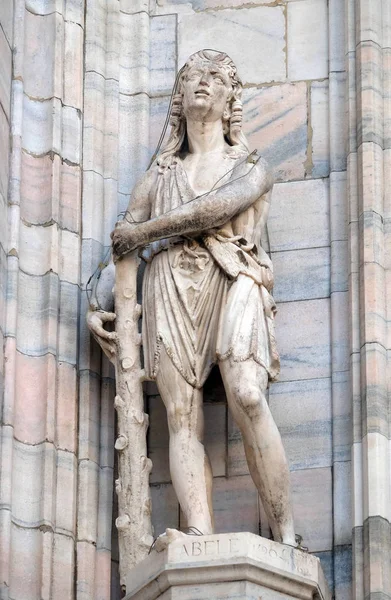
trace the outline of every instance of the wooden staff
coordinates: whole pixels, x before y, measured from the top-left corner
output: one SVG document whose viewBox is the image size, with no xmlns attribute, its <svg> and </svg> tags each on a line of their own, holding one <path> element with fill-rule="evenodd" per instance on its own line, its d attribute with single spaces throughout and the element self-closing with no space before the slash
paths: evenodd
<svg viewBox="0 0 391 600">
<path fill-rule="evenodd" d="M 138 331 L 138 322 L 141 315 L 141 307 L 137 302 L 137 273 L 140 260 L 136 250 L 116 261 L 114 297 L 116 318 L 116 344 L 117 348 L 115 364 L 116 378 L 116 389 L 115 406 L 118 417 L 118 436 L 115 443 L 119 458 L 119 477 L 116 481 L 116 490 L 118 497 L 119 515 L 116 521 L 119 536 L 120 574 L 121 587 L 125 585 L 125 578 L 129 571 L 146 556 L 152 543 L 151 506 L 149 479 L 152 463 L 147 456 L 146 434 L 148 426 L 148 415 L 144 413 L 144 401 L 142 385 L 142 371 L 140 363 L 140 352 L 141 336 Z"/>
</svg>

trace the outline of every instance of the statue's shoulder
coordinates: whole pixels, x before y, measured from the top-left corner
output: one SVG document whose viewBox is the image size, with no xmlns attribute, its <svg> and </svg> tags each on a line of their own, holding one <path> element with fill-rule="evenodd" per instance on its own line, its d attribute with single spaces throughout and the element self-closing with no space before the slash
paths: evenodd
<svg viewBox="0 0 391 600">
<path fill-rule="evenodd" d="M 253 150 L 255 151 L 242 153 L 235 158 L 235 166 L 233 172 L 232 179 L 235 179 L 235 173 L 242 173 L 244 169 L 246 173 L 251 176 L 252 180 L 259 184 L 259 187 L 262 191 L 260 195 L 263 195 L 272 189 L 274 182 L 274 176 L 273 171 L 267 161 L 258 150 Z"/>
<path fill-rule="evenodd" d="M 150 193 L 154 186 L 156 182 L 159 170 L 158 166 L 154 163 L 137 181 L 133 191 L 133 195 L 137 197 L 141 197 L 142 196 L 147 197 Z"/>
</svg>

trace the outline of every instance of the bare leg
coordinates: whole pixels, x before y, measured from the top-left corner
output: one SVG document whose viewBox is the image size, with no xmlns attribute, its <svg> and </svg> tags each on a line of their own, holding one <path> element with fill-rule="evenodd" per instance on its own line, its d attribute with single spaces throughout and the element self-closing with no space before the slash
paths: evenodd
<svg viewBox="0 0 391 600">
<path fill-rule="evenodd" d="M 195 389 L 186 382 L 172 363 L 164 349 L 161 354 L 158 376 L 156 381 L 159 391 L 167 410 L 170 439 L 169 444 L 169 452 L 170 470 L 173 484 L 178 500 L 187 520 L 188 525 L 195 527 L 205 534 L 213 533 L 212 484 L 212 475 L 209 461 L 202 443 L 204 427 L 202 404 L 202 390 Z"/>
<path fill-rule="evenodd" d="M 227 396 L 229 407 L 241 431 L 247 460 L 251 475 L 260 495 L 275 541 L 296 545 L 290 498 L 290 492 L 289 471 L 285 454 L 280 435 L 269 408 L 264 394 L 268 383 L 268 376 L 266 370 L 252 360 L 236 362 L 230 357 L 219 364 Z"/>
</svg>

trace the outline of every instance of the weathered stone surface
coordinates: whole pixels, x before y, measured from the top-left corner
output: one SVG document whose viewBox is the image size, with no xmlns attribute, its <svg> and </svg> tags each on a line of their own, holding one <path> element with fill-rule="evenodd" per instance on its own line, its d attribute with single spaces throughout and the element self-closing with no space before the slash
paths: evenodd
<svg viewBox="0 0 391 600">
<path fill-rule="evenodd" d="M 286 79 L 284 41 L 285 26 L 283 10 L 281 6 L 269 7 L 261 6 L 253 8 L 244 8 L 240 10 L 226 10 L 221 13 L 197 13 L 193 15 L 180 15 L 178 23 L 179 48 L 178 55 L 178 67 L 182 66 L 189 55 L 201 48 L 209 48 L 213 38 L 213 46 L 229 54 L 236 64 L 240 65 L 239 72 L 244 84 L 251 83 L 255 84 L 263 82 L 282 81 Z M 267 61 L 242 61 L 241 56 L 261 55 L 269 57 Z"/>
<path fill-rule="evenodd" d="M 177 20 L 176 15 L 168 14 L 168 15 L 152 17 L 150 21 L 150 62 L 149 67 L 151 83 L 150 84 L 150 93 L 152 96 L 157 95 L 170 94 L 175 80 L 176 60 L 176 34 Z"/>
<path fill-rule="evenodd" d="M 328 5 L 329 27 L 329 56 L 330 64 L 329 66 L 330 72 L 345 71 L 345 26 L 346 22 L 345 5 L 343 2 L 339 2 L 339 0 L 330 0 Z"/>
<path fill-rule="evenodd" d="M 320 82 L 315 82 L 311 84 L 311 117 L 312 139 L 312 170 L 311 174 L 314 178 L 321 177 L 328 177 L 330 168 L 330 144 L 329 121 L 329 86 L 328 81 L 322 81 Z"/>
<path fill-rule="evenodd" d="M 134 14 L 126 14 L 122 12 L 120 15 L 120 26 L 122 44 L 120 58 L 120 71 L 121 93 L 130 94 L 148 93 L 149 89 L 150 64 L 148 43 L 149 39 L 149 18 L 146 12 L 142 11 Z"/>
<path fill-rule="evenodd" d="M 56 368 L 54 356 L 50 354 L 39 357 L 33 357 L 17 352 L 16 357 L 16 368 L 21 370 L 26 376 L 16 381 L 15 392 L 15 412 L 14 432 L 17 439 L 26 444 L 36 445 L 48 440 L 54 442 L 55 438 L 55 418 L 47 409 L 52 405 L 55 394 L 55 386 Z"/>
<path fill-rule="evenodd" d="M 5 157 L 9 157 L 9 124 L 6 115 L 1 106 L 0 107 L 0 152 L 1 156 Z M 0 161 L 0 192 L 4 199 L 7 199 L 8 182 L 9 166 L 9 161 L 6 159 Z"/>
<path fill-rule="evenodd" d="M 243 98 L 245 122 L 244 130 L 249 139 L 251 148 L 257 148 L 273 169 L 277 181 L 304 178 L 305 170 L 307 143 L 307 88 L 305 82 L 297 84 L 286 84 L 261 88 L 252 88 L 244 90 Z"/>
<path fill-rule="evenodd" d="M 329 99 L 330 113 L 333 117 L 330 120 L 330 167 L 331 171 L 344 171 L 346 168 L 346 137 L 347 133 L 346 129 L 345 100 L 346 76 L 345 73 L 330 73 L 329 84 Z"/>
<path fill-rule="evenodd" d="M 5 2 L 1 3 L 0 10 L 0 22 L 3 30 L 7 39 L 9 46 L 12 47 L 13 39 L 13 20 L 14 4 L 14 0 L 9 0 L 9 2 Z"/>
<path fill-rule="evenodd" d="M 179 507 L 177 499 L 171 483 L 166 484 L 157 484 L 151 486 L 151 493 L 152 505 L 161 507 L 159 511 L 154 511 L 152 515 L 152 521 L 155 538 L 156 537 L 164 532 L 167 527 L 179 528 Z"/>
<path fill-rule="evenodd" d="M 351 508 L 352 504 L 351 491 L 351 465 L 350 461 L 340 462 L 334 462 L 333 469 L 333 494 L 334 502 L 333 506 L 334 524 L 334 544 L 337 546 L 350 545 L 352 536 L 352 517 Z"/>
<path fill-rule="evenodd" d="M 76 23 L 65 22 L 64 27 L 64 69 L 63 92 L 64 103 L 77 109 L 82 110 L 83 106 L 83 51 L 84 33 L 82 28 Z"/>
<path fill-rule="evenodd" d="M 291 473 L 293 509 L 294 513 L 296 532 L 303 536 L 303 543 L 308 547 L 310 552 L 315 552 L 329 550 L 332 548 L 332 486 L 331 467 L 327 468 L 298 470 Z"/>
<path fill-rule="evenodd" d="M 148 434 L 148 455 L 152 461 L 153 466 L 150 477 L 151 483 L 166 483 L 171 481 L 169 466 L 168 448 L 169 438 L 166 411 L 163 402 L 159 396 L 151 396 L 148 400 L 148 411 L 150 424 Z"/>
<path fill-rule="evenodd" d="M 98 485 L 99 477 L 99 468 L 97 464 L 90 460 L 79 460 L 78 482 L 78 534 L 79 538 L 87 542 L 96 544 L 97 532 L 97 517 L 98 497 L 99 489 Z"/>
<path fill-rule="evenodd" d="M 281 600 L 289 595 L 295 597 L 311 597 L 317 593 L 323 600 L 328 600 L 330 596 L 318 558 L 289 547 L 264 539 L 250 533 L 238 533 L 207 536 L 183 536 L 172 540 L 165 549 L 160 552 L 154 551 L 142 564 L 142 569 L 130 571 L 126 581 L 127 593 L 126 600 L 179 599 L 190 600 L 196 597 L 205 600 L 210 597 L 228 600 L 235 598 L 250 598 L 261 597 L 270 600 Z M 166 576 L 169 571 L 170 577 Z"/>
<path fill-rule="evenodd" d="M 290 2 L 287 7 L 288 31 L 287 39 L 288 51 L 288 75 L 289 79 L 297 80 L 320 79 L 328 76 L 328 40 L 327 29 L 323 26 L 327 21 L 327 0 L 303 0 L 299 2 Z"/>
<path fill-rule="evenodd" d="M 280 303 L 278 317 L 276 321 L 276 335 L 279 342 L 281 361 L 281 373 L 278 381 L 289 381 L 330 376 L 331 370 L 330 341 L 330 303 L 328 299 L 319 299 L 293 303 Z M 312 320 L 308 322 L 308 310 L 312 315 Z"/>
<path fill-rule="evenodd" d="M 282 252 L 274 252 L 272 256 L 274 268 L 275 280 L 275 285 L 273 289 L 273 296 L 277 302 L 289 302 L 293 301 L 328 297 L 330 293 L 330 251 L 329 247 L 298 250 L 293 250 Z"/>
<path fill-rule="evenodd" d="M 259 519 L 258 502 L 258 494 L 250 475 L 244 476 L 226 478 L 218 478 L 214 479 L 213 495 L 213 500 L 216 531 L 224 533 L 235 531 L 249 531 L 254 533 L 258 532 Z"/>
<path fill-rule="evenodd" d="M 149 139 L 149 153 L 151 159 L 155 151 L 161 135 L 167 114 L 170 97 L 168 96 L 164 96 L 160 97 L 151 98 L 150 105 Z M 169 126 L 162 143 L 163 145 L 167 142 Z"/>
<path fill-rule="evenodd" d="M 273 189 L 272 200 L 269 219 L 269 231 L 270 243 L 272 252 L 297 249 L 312 248 L 328 246 L 330 242 L 329 229 L 329 198 L 328 182 L 321 180 L 307 181 L 276 184 Z M 305 221 L 300 217 L 301 213 L 306 215 Z"/>
<path fill-rule="evenodd" d="M 48 99 L 55 95 L 61 98 L 62 91 L 61 86 L 61 82 L 56 81 L 57 74 L 55 71 L 56 67 L 61 68 L 60 64 L 56 65 L 56 60 L 61 59 L 56 54 L 56 27 L 58 27 L 58 32 L 62 34 L 62 29 L 63 21 L 61 16 L 54 12 L 45 16 L 35 14 L 27 10 L 24 15 L 25 23 L 25 39 L 29 42 L 29 47 L 25 55 L 24 72 L 23 70 L 25 92 L 31 99 L 36 100 Z M 62 43 L 61 37 L 57 42 Z"/>
<path fill-rule="evenodd" d="M 2 107 L 9 121 L 10 117 L 10 106 L 11 84 L 12 60 L 12 55 L 10 46 L 3 30 L 0 27 L 0 108 Z"/>
<path fill-rule="evenodd" d="M 225 404 L 204 404 L 205 428 L 205 446 L 207 454 L 211 463 L 213 477 L 226 476 L 226 456 L 227 452 L 226 445 L 226 431 L 227 409 Z"/>
<path fill-rule="evenodd" d="M 157 6 L 165 9 L 170 12 L 175 9 L 179 11 L 182 7 L 192 9 L 196 11 L 233 8 L 242 8 L 243 4 L 243 0 L 218 0 L 157 0 Z M 253 5 L 256 6 L 264 4 L 270 4 L 270 0 L 250 0 L 249 2 L 245 2 L 245 7 Z"/>
<path fill-rule="evenodd" d="M 311 468 L 330 467 L 332 460 L 331 392 L 331 380 L 327 378 L 296 381 L 278 382 L 271 386 L 269 392 L 269 401 L 271 410 L 282 436 L 291 470 L 297 470 Z"/>
</svg>

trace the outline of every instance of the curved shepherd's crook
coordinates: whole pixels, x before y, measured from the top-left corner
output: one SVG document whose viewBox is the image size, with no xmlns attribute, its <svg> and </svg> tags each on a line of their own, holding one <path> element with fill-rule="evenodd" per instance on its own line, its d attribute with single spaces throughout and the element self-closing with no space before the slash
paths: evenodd
<svg viewBox="0 0 391 600">
<path fill-rule="evenodd" d="M 118 436 L 114 445 L 118 451 L 119 477 L 116 481 L 116 491 L 118 496 L 119 514 L 116 523 L 119 538 L 120 562 L 119 566 L 121 586 L 125 586 L 125 578 L 129 571 L 146 556 L 153 541 L 151 519 L 151 502 L 149 484 L 149 475 L 153 464 L 147 456 L 146 432 L 148 427 L 148 415 L 144 413 L 144 402 L 142 384 L 142 372 L 140 364 L 140 349 L 141 337 L 138 331 L 138 323 L 141 313 L 141 306 L 137 304 L 137 272 L 140 261 L 136 250 L 119 259 L 116 263 L 114 296 L 116 319 L 116 341 L 117 349 L 115 362 L 116 380 L 116 389 L 115 406 L 118 417 Z"/>
</svg>

